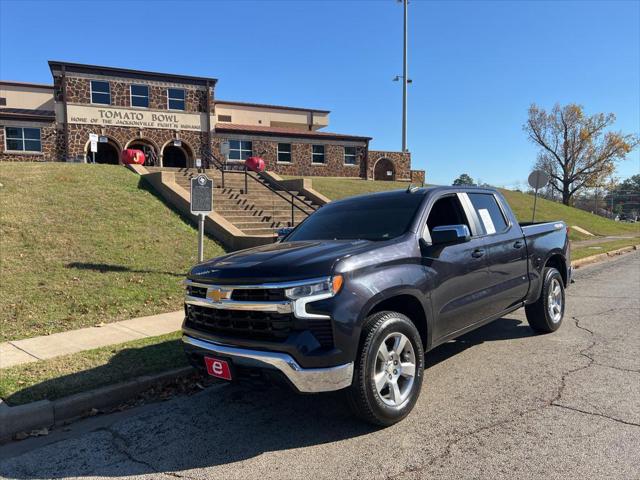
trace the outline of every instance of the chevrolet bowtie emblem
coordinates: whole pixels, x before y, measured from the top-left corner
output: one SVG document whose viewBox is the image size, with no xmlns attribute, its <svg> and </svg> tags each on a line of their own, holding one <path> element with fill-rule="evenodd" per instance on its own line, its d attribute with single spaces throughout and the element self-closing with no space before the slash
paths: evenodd
<svg viewBox="0 0 640 480">
<path fill-rule="evenodd" d="M 218 303 L 216 302 L 220 302 L 223 299 L 228 299 L 230 295 L 230 291 L 228 290 L 214 289 L 209 289 L 207 293 L 207 298 L 212 301 Z"/>
</svg>

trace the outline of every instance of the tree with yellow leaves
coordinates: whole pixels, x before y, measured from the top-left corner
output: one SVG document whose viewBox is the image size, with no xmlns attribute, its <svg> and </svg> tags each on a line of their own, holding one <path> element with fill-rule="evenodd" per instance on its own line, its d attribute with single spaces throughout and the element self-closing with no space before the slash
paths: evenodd
<svg viewBox="0 0 640 480">
<path fill-rule="evenodd" d="M 532 142 L 540 147 L 535 167 L 549 173 L 551 187 L 562 194 L 562 202 L 566 205 L 570 205 L 574 194 L 584 188 L 592 187 L 614 172 L 616 163 L 623 160 L 640 142 L 636 135 L 607 130 L 615 121 L 615 115 L 599 113 L 591 116 L 585 114 L 582 106 L 574 104 L 561 106 L 557 103 L 549 113 L 532 103 L 528 113 L 528 121 L 523 127 Z"/>
</svg>

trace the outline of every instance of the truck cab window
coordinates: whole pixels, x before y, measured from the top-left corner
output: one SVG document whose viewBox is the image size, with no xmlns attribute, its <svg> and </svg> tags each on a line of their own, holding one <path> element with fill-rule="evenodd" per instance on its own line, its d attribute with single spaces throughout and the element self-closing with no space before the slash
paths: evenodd
<svg viewBox="0 0 640 480">
<path fill-rule="evenodd" d="M 469 193 L 468 196 L 480 220 L 484 233 L 488 235 L 503 231 L 507 229 L 508 224 L 498 204 L 494 195 L 482 193 Z"/>
<path fill-rule="evenodd" d="M 457 196 L 455 195 L 448 195 L 436 201 L 431 210 L 427 221 L 427 225 L 430 232 L 437 226 L 454 225 L 464 224 L 471 230 L 470 226 L 461 204 Z"/>
</svg>

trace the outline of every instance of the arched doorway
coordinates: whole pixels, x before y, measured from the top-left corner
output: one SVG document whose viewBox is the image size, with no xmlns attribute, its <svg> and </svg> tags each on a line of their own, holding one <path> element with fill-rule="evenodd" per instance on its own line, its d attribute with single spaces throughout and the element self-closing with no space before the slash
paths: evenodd
<svg viewBox="0 0 640 480">
<path fill-rule="evenodd" d="M 175 141 L 171 141 L 164 146 L 162 152 L 162 167 L 183 168 L 188 168 L 192 163 L 192 156 L 190 147 L 182 141 L 177 142 Z"/>
<path fill-rule="evenodd" d="M 95 163 L 102 164 L 112 164 L 116 165 L 120 164 L 120 149 L 116 142 L 109 138 L 107 138 L 107 142 L 97 142 L 97 151 L 95 154 Z M 90 150 L 90 144 L 87 144 L 86 149 L 87 162 L 94 162 L 94 155 Z"/>
<path fill-rule="evenodd" d="M 149 140 L 140 138 L 130 141 L 126 148 L 139 150 L 143 152 L 145 156 L 145 160 L 144 165 L 149 166 L 154 166 L 159 165 L 158 158 L 158 154 L 156 146 Z"/>
<path fill-rule="evenodd" d="M 392 161 L 386 158 L 380 158 L 376 163 L 374 167 L 374 180 L 392 181 L 395 180 L 395 167 Z"/>
</svg>

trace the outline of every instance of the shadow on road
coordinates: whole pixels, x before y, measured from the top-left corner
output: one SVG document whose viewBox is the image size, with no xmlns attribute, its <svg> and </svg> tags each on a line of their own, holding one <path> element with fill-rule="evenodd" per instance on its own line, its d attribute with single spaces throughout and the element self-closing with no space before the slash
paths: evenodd
<svg viewBox="0 0 640 480">
<path fill-rule="evenodd" d="M 489 341 L 509 340 L 528 337 L 537 335 L 526 322 L 524 323 L 520 320 L 512 318 L 502 318 L 451 341 L 444 344 L 427 353 L 426 358 L 426 368 L 431 367 L 473 346 Z"/>
<path fill-rule="evenodd" d="M 45 477 L 126 476 L 226 465 L 252 458 L 267 452 L 294 449 L 355 438 L 373 433 L 378 430 L 353 418 L 341 392 L 313 395 L 295 395 L 286 389 L 264 386 L 232 385 L 211 388 L 191 397 L 182 397 L 95 431 L 88 436 L 51 445 L 31 453 L 28 466 L 23 463 L 13 469 L 10 461 L 0 467 L 0 473 L 14 478 L 29 479 Z M 427 367 L 434 366 L 470 347 L 488 341 L 510 340 L 534 335 L 527 324 L 515 319 L 504 318 L 437 348 L 427 354 Z M 86 448 L 89 441 L 94 447 Z"/>
</svg>

